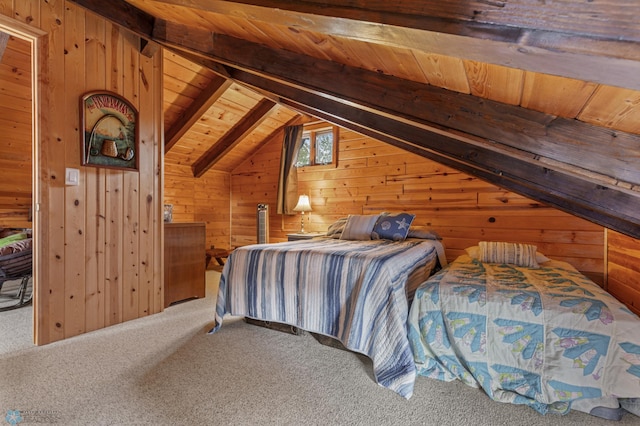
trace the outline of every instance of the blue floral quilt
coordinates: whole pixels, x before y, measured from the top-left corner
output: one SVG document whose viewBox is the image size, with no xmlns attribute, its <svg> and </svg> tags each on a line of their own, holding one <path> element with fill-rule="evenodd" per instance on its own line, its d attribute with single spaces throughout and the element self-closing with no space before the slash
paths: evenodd
<svg viewBox="0 0 640 426">
<path fill-rule="evenodd" d="M 517 267 L 513 265 L 483 263 L 464 255 L 430 278 L 418 288 L 409 314 L 408 333 L 419 375 L 446 381 L 458 379 L 472 387 L 480 387 L 494 400 L 530 406 L 540 412 L 567 413 L 575 400 L 608 397 L 640 398 L 640 319 L 616 299 L 565 262 L 552 261 L 543 263 L 539 269 Z"/>
</svg>

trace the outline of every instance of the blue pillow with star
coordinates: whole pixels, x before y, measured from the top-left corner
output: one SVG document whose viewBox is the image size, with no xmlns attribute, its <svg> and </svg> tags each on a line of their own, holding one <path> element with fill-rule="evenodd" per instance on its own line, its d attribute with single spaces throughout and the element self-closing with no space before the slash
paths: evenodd
<svg viewBox="0 0 640 426">
<path fill-rule="evenodd" d="M 395 214 L 381 215 L 374 226 L 371 236 L 372 239 L 384 239 L 396 241 L 404 241 L 406 238 L 411 224 L 415 218 L 415 214 L 403 213 Z"/>
</svg>

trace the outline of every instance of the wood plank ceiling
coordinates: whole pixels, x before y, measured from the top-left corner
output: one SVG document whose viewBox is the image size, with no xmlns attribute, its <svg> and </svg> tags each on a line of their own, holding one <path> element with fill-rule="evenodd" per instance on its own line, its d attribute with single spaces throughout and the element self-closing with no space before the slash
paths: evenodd
<svg viewBox="0 0 640 426">
<path fill-rule="evenodd" d="M 148 45 L 165 48 L 165 151 L 168 159 L 191 166 L 196 177 L 210 169 L 231 171 L 283 126 L 305 120 L 312 116 L 364 133 L 636 238 L 640 238 L 640 50 L 640 2 L 615 0 L 600 2 L 569 0 L 542 3 L 533 0 L 487 1 L 423 0 L 388 1 L 200 0 L 116 0 L 72 0 L 137 34 Z"/>
</svg>

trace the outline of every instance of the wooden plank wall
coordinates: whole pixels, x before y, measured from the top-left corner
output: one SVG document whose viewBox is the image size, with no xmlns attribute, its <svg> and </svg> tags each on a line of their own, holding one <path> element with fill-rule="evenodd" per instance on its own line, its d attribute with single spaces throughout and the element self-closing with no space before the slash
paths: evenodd
<svg viewBox="0 0 640 426">
<path fill-rule="evenodd" d="M 466 248 L 482 240 L 517 241 L 536 244 L 541 252 L 551 257 L 568 261 L 600 283 L 604 282 L 604 228 L 501 189 L 447 167 L 354 132 L 340 129 L 339 163 L 337 168 L 304 168 L 299 170 L 299 193 L 309 193 L 313 209 L 307 229 L 311 231 L 325 231 L 332 222 L 349 214 L 371 214 L 386 211 L 407 211 L 416 214 L 415 225 L 429 227 L 438 231 L 444 239 L 448 259 L 454 259 Z M 256 242 L 255 215 L 256 203 L 270 203 L 270 237 L 272 242 L 285 240 L 287 233 L 299 231 L 300 216 L 283 216 L 275 214 L 276 190 L 280 157 L 281 141 L 274 140 L 232 173 L 231 184 L 232 247 Z"/>
<path fill-rule="evenodd" d="M 282 144 L 282 140 L 274 139 L 266 144 L 240 166 L 231 173 L 231 198 L 230 202 L 231 226 L 231 247 L 235 247 L 257 243 L 257 204 L 269 204 L 269 220 L 270 242 L 286 241 L 286 234 L 300 231 L 300 216 L 284 216 L 276 213 L 277 185 Z M 315 222 L 306 229 L 312 231 L 326 229 L 325 223 L 330 223 L 330 217 L 338 217 L 335 215 L 331 216 L 328 210 L 325 217 L 314 213 L 308 217 Z"/>
<path fill-rule="evenodd" d="M 39 119 L 41 134 L 38 178 L 41 188 L 35 196 L 40 205 L 36 241 L 40 257 L 35 296 L 36 344 L 45 344 L 161 311 L 163 306 L 162 249 L 162 54 L 156 54 L 152 59 L 139 54 L 139 39 L 68 1 L 45 2 L 38 0 L 0 0 L 0 13 L 47 32 L 42 44 L 47 51 L 42 54 L 44 59 L 40 102 L 42 113 Z M 103 89 L 118 93 L 130 101 L 139 111 L 139 172 L 80 166 L 79 99 L 85 92 Z M 80 168 L 80 185 L 64 186 L 66 167 Z"/>
<path fill-rule="evenodd" d="M 164 204 L 173 204 L 173 222 L 204 222 L 206 227 L 206 247 L 230 248 L 230 173 L 210 170 L 198 179 L 194 177 L 191 167 L 174 163 L 168 155 L 165 167 Z"/>
<path fill-rule="evenodd" d="M 608 247 L 607 260 L 608 279 L 606 290 L 622 301 L 635 313 L 640 316 L 640 261 L 640 240 L 634 239 L 614 231 L 608 230 L 607 235 Z"/>
<path fill-rule="evenodd" d="M 29 221 L 32 200 L 32 138 L 31 134 L 32 122 L 31 103 L 32 99 L 31 84 L 31 42 L 12 36 L 10 38 L 0 64 L 0 133 L 3 137 L 3 141 L 0 145 L 0 210 L 0 228 L 31 228 L 33 223 Z"/>
<path fill-rule="evenodd" d="M 230 188 L 230 173 L 210 170 L 200 178 L 194 178 L 192 170 L 190 166 L 208 146 L 206 142 L 209 138 L 215 139 L 221 135 L 195 131 L 189 132 L 182 139 L 187 140 L 194 137 L 202 139 L 193 145 L 189 143 L 183 144 L 181 140 L 166 153 L 165 160 L 164 203 L 173 205 L 173 222 L 204 222 L 206 226 L 206 247 L 230 248 L 230 216 L 229 212 Z M 174 53 L 164 51 L 164 118 L 165 132 L 180 119 L 187 109 L 204 88 L 210 84 L 214 76 L 210 70 L 181 58 Z M 228 117 L 217 109 L 214 114 L 219 117 Z M 229 114 L 228 120 L 234 119 L 235 114 Z M 208 121 L 206 114 L 200 120 Z M 202 125 L 193 125 L 198 129 Z"/>
</svg>

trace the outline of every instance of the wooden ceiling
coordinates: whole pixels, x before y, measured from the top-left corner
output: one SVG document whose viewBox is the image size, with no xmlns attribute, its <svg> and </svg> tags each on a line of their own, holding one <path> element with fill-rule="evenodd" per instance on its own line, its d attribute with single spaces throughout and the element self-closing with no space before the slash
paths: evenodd
<svg viewBox="0 0 640 426">
<path fill-rule="evenodd" d="M 164 48 L 165 149 L 167 160 L 190 166 L 197 177 L 210 170 L 232 171 L 262 144 L 281 133 L 283 126 L 317 117 L 379 139 L 440 162 L 526 196 L 635 237 L 640 238 L 640 20 L 640 2 L 611 0 L 605 2 L 512 0 L 503 1 L 407 0 L 396 2 L 373 0 L 244 0 L 230 1 L 208 0 L 72 0 L 141 36 L 142 53 Z"/>
</svg>

